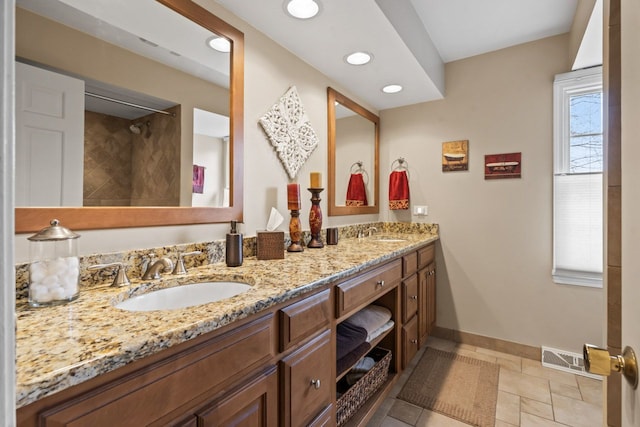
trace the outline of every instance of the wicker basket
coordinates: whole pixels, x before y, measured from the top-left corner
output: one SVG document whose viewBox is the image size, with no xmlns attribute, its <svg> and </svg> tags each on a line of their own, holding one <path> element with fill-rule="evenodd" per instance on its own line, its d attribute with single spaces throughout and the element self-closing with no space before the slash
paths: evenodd
<svg viewBox="0 0 640 427">
<path fill-rule="evenodd" d="M 337 403 L 337 425 L 340 426 L 347 422 L 374 393 L 383 385 L 387 378 L 392 354 L 390 350 L 377 347 L 368 352 L 368 356 L 374 359 L 377 363 L 366 374 L 338 398 Z"/>
</svg>

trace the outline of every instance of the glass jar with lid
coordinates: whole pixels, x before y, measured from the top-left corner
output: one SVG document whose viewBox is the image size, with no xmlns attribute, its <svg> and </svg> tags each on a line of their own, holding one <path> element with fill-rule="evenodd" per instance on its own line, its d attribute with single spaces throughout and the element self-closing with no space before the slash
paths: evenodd
<svg viewBox="0 0 640 427">
<path fill-rule="evenodd" d="M 41 230 L 33 236 L 28 237 L 30 257 L 29 274 L 29 304 L 34 307 L 38 307 L 62 304 L 76 299 L 79 295 L 79 259 L 77 255 L 77 239 L 81 236 L 62 226 L 56 218 L 50 222 L 50 226 Z"/>
</svg>

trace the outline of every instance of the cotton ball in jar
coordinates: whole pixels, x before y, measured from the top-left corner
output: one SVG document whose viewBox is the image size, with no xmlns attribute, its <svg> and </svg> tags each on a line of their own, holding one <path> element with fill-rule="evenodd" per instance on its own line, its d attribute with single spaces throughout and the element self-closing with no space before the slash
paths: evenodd
<svg viewBox="0 0 640 427">
<path fill-rule="evenodd" d="M 48 293 L 48 288 L 42 285 L 36 284 L 32 284 L 29 289 L 30 295 L 32 299 L 39 300 L 41 295 L 44 294 Z"/>
<path fill-rule="evenodd" d="M 29 274 L 30 272 L 30 283 L 40 283 L 47 274 L 47 268 L 46 263 L 40 262 L 35 262 L 30 265 Z"/>
<path fill-rule="evenodd" d="M 66 258 L 67 266 L 70 269 L 75 268 L 77 271 L 79 268 L 79 259 L 76 257 L 68 257 Z"/>
<path fill-rule="evenodd" d="M 52 298 L 58 300 L 66 298 L 66 292 L 64 288 L 59 286 L 51 288 L 50 290 L 50 294 Z"/>
<path fill-rule="evenodd" d="M 32 294 L 31 299 L 38 302 L 49 302 L 53 300 L 53 296 L 46 287 L 41 287 L 41 289 L 37 291 L 36 295 Z"/>
<path fill-rule="evenodd" d="M 59 280 L 57 276 L 55 275 L 48 275 L 44 277 L 40 283 L 50 289 L 59 285 Z"/>
<path fill-rule="evenodd" d="M 49 273 L 53 275 L 60 275 L 64 273 L 67 269 L 67 263 L 65 259 L 63 258 L 58 258 L 50 262 Z"/>
</svg>

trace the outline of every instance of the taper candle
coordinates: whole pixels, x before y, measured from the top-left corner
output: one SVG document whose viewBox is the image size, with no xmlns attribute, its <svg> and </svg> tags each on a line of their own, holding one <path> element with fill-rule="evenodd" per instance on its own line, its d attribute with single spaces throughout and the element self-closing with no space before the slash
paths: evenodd
<svg viewBox="0 0 640 427">
<path fill-rule="evenodd" d="M 310 177 L 310 187 L 313 188 L 322 188 L 322 176 L 320 172 L 311 172 Z"/>
<path fill-rule="evenodd" d="M 300 185 L 295 183 L 287 184 L 287 190 L 288 210 L 298 210 L 301 208 L 300 197 Z"/>
</svg>

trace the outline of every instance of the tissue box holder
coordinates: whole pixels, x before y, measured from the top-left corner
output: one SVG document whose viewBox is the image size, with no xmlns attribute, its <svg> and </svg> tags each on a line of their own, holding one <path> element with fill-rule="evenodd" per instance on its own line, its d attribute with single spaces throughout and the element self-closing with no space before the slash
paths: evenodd
<svg viewBox="0 0 640 427">
<path fill-rule="evenodd" d="M 256 248 L 256 255 L 258 260 L 283 259 L 285 250 L 284 245 L 284 231 L 257 231 Z"/>
</svg>

